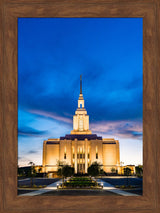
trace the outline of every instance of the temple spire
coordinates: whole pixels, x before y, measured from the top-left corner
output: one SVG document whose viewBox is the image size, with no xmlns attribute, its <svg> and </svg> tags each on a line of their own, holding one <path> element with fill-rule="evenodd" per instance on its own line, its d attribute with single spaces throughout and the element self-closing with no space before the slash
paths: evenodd
<svg viewBox="0 0 160 213">
<path fill-rule="evenodd" d="M 80 75 L 80 94 L 82 94 L 82 75 Z"/>
<path fill-rule="evenodd" d="M 78 107 L 76 111 L 75 110 L 75 115 L 73 117 L 73 131 L 72 129 L 71 134 L 75 135 L 75 134 L 79 135 L 80 134 L 86 135 L 87 134 L 92 134 L 92 132 L 93 131 L 89 130 L 89 115 L 87 115 L 87 112 L 84 106 L 84 100 L 82 92 L 82 75 L 80 75 L 80 92 L 78 100 Z"/>
</svg>

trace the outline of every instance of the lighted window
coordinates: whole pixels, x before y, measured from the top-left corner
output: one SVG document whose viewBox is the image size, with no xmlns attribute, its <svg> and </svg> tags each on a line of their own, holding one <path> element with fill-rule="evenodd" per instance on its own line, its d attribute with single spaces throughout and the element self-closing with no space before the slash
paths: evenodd
<svg viewBox="0 0 160 213">
<path fill-rule="evenodd" d="M 83 131 L 83 120 L 81 119 L 79 119 L 79 131 Z"/>
</svg>

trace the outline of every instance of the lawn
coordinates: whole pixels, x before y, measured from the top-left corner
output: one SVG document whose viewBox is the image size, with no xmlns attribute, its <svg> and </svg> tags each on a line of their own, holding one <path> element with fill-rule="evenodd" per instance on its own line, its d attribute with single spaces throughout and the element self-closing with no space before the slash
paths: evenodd
<svg viewBox="0 0 160 213">
<path fill-rule="evenodd" d="M 98 182 L 94 180 L 90 177 L 71 177 L 70 179 L 64 182 L 64 184 L 62 184 L 58 187 L 61 188 L 65 188 L 63 189 L 68 188 L 66 189 L 71 188 L 94 188 L 92 189 L 102 188 L 102 186 L 101 185 L 97 183 Z"/>
</svg>

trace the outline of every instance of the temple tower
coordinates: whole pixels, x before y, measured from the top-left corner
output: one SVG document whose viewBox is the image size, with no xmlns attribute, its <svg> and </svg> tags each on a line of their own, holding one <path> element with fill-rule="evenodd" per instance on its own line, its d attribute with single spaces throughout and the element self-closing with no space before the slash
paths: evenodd
<svg viewBox="0 0 160 213">
<path fill-rule="evenodd" d="M 73 117 L 73 131 L 72 129 L 71 134 L 92 134 L 91 130 L 89 130 L 89 115 L 87 115 L 87 112 L 84 106 L 84 100 L 82 92 L 82 74 L 80 77 L 80 92 L 78 102 L 78 107 L 76 111 L 75 110 L 75 115 Z"/>
</svg>

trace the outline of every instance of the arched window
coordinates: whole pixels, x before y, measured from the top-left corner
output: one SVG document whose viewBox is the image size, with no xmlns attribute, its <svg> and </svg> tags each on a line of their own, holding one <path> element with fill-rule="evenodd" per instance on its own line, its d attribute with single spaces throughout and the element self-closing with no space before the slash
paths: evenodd
<svg viewBox="0 0 160 213">
<path fill-rule="evenodd" d="M 66 159 L 66 147 L 65 145 L 64 152 L 64 159 Z"/>
<path fill-rule="evenodd" d="M 98 159 L 98 147 L 96 145 L 96 159 Z"/>
<path fill-rule="evenodd" d="M 98 153 L 96 153 L 96 159 L 98 159 Z"/>
</svg>

